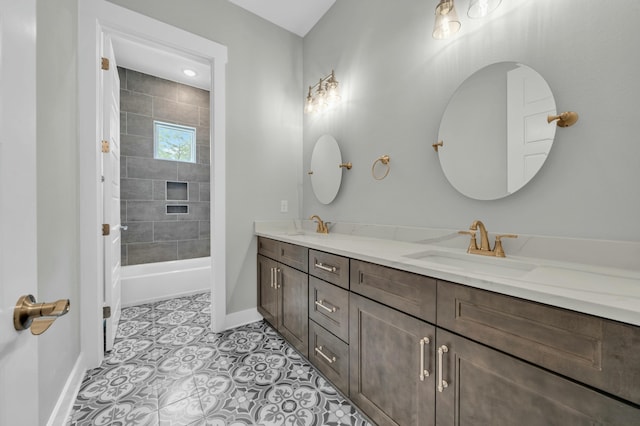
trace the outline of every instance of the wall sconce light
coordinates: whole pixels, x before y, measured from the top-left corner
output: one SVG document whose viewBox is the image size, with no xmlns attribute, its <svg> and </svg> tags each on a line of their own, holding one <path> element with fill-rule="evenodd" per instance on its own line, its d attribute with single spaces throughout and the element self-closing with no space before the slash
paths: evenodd
<svg viewBox="0 0 640 426">
<path fill-rule="evenodd" d="M 435 10 L 435 21 L 434 30 L 432 34 L 433 38 L 438 39 L 444 39 L 449 37 L 459 31 L 461 25 L 456 12 L 454 2 L 453 0 L 440 0 L 440 1 Z"/>
<path fill-rule="evenodd" d="M 482 18 L 486 16 L 492 12 L 500 5 L 502 0 L 471 0 L 467 14 L 472 19 Z"/>
<path fill-rule="evenodd" d="M 309 86 L 308 94 L 306 99 L 304 112 L 308 114 L 311 113 L 321 112 L 332 107 L 340 101 L 341 97 L 339 93 L 339 82 L 336 80 L 334 70 L 330 74 L 322 78 L 313 86 Z"/>
</svg>

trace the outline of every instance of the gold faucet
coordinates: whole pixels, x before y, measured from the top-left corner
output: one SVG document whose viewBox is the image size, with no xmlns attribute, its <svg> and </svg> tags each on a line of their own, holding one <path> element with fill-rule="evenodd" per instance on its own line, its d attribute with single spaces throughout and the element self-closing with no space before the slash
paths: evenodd
<svg viewBox="0 0 640 426">
<path fill-rule="evenodd" d="M 319 233 L 326 234 L 330 233 L 328 228 L 327 223 L 323 222 L 321 218 L 317 215 L 312 215 L 309 220 L 314 220 L 314 218 L 317 222 L 317 227 L 316 232 Z"/>
<path fill-rule="evenodd" d="M 496 235 L 493 251 L 490 247 L 487 231 L 483 223 L 479 220 L 475 220 L 471 225 L 468 231 L 459 231 L 459 234 L 466 234 L 471 236 L 469 246 L 466 253 L 483 255 L 487 256 L 506 257 L 504 250 L 502 246 L 501 238 L 517 238 L 517 235 L 513 234 L 506 234 Z M 481 243 L 480 248 L 477 247 L 476 234 L 478 227 L 480 231 Z"/>
</svg>

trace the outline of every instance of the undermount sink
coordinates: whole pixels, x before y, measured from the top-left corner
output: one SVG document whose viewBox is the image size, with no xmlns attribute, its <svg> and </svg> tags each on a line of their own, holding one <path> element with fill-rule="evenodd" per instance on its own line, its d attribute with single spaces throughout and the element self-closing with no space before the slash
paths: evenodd
<svg viewBox="0 0 640 426">
<path fill-rule="evenodd" d="M 505 258 L 499 258 L 463 253 L 456 253 L 434 250 L 426 251 L 404 255 L 404 257 L 457 269 L 468 272 L 507 277 L 522 277 L 537 268 L 537 265 Z"/>
</svg>

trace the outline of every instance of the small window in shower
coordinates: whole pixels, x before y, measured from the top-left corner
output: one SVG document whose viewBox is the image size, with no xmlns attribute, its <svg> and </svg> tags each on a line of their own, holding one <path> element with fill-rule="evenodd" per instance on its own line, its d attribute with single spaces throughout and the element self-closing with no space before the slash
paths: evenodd
<svg viewBox="0 0 640 426">
<path fill-rule="evenodd" d="M 195 163 L 196 153 L 196 128 L 158 121 L 154 121 L 154 158 L 159 159 Z"/>
</svg>

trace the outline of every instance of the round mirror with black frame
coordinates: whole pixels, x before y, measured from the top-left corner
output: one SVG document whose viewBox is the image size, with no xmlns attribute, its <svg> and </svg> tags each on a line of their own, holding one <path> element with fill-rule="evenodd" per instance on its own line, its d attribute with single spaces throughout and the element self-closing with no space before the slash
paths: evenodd
<svg viewBox="0 0 640 426">
<path fill-rule="evenodd" d="M 557 126 L 547 122 L 547 116 L 556 114 L 555 100 L 549 87 L 543 77 L 530 67 L 516 62 L 503 62 L 490 65 L 477 71 L 464 81 L 456 91 L 449 102 L 441 120 L 436 148 L 444 174 L 453 187 L 467 197 L 479 200 L 493 200 L 505 197 L 519 190 L 535 176 L 545 162 L 553 143 Z"/>
</svg>

